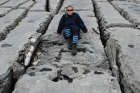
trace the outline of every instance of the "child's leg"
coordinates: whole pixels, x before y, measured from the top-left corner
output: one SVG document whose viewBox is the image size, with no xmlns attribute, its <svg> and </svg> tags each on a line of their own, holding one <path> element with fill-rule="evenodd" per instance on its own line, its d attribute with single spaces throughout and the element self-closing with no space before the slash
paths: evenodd
<svg viewBox="0 0 140 93">
<path fill-rule="evenodd" d="M 64 26 L 64 30 L 63 34 L 65 39 L 69 39 L 71 36 L 70 27 L 68 23 L 65 23 Z"/>
<path fill-rule="evenodd" d="M 71 35 L 72 37 L 71 33 L 72 35 L 69 24 L 67 23 L 65 23 L 64 26 L 64 30 L 63 34 L 64 38 L 68 41 L 68 49 L 71 50 L 72 48 L 72 44 Z"/>
<path fill-rule="evenodd" d="M 76 55 L 77 54 L 76 51 L 78 38 L 78 33 L 79 29 L 72 29 L 73 35 L 73 42 L 72 51 L 72 55 Z"/>
<path fill-rule="evenodd" d="M 73 43 L 77 44 L 78 38 L 78 33 L 79 29 L 73 29 Z"/>
</svg>

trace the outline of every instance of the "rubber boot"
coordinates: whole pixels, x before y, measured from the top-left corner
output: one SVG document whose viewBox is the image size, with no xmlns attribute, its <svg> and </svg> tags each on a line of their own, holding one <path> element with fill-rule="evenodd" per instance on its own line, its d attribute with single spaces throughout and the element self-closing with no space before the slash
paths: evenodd
<svg viewBox="0 0 140 93">
<path fill-rule="evenodd" d="M 71 54 L 74 56 L 77 54 L 76 47 L 77 49 L 77 44 L 75 43 L 73 43 L 72 50 Z"/>
<path fill-rule="evenodd" d="M 71 50 L 72 50 L 72 40 L 70 39 L 66 40 L 68 41 L 68 49 Z"/>
</svg>

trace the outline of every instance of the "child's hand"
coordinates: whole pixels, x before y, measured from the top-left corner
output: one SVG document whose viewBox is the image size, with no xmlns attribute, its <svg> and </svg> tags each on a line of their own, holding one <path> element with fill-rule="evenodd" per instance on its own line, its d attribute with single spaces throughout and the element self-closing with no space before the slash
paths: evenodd
<svg viewBox="0 0 140 93">
<path fill-rule="evenodd" d="M 91 31 L 87 31 L 87 33 L 91 33 Z"/>
<path fill-rule="evenodd" d="M 57 31 L 54 31 L 55 34 L 57 34 Z"/>
</svg>

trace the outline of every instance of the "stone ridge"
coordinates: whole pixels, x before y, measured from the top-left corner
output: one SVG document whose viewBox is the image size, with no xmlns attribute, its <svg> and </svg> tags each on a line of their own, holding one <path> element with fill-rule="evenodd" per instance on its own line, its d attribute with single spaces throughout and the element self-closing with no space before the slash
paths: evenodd
<svg viewBox="0 0 140 93">
<path fill-rule="evenodd" d="M 0 0 L 0 67 L 1 70 L 0 75 L 0 93 L 67 93 L 134 93 L 140 93 L 140 89 L 139 68 L 140 61 L 139 57 L 140 25 L 139 13 L 140 9 L 140 0 L 72 0 L 4 0 Z M 77 49 L 77 55 L 72 57 L 71 50 L 67 50 L 67 40 L 63 39 L 63 34 L 54 34 L 58 27 L 59 22 L 61 18 L 64 13 L 64 8 L 68 5 L 74 6 L 74 10 L 79 14 L 83 21 L 86 26 L 91 33 L 83 33 L 81 30 L 81 35 L 82 39 L 79 39 Z"/>
</svg>

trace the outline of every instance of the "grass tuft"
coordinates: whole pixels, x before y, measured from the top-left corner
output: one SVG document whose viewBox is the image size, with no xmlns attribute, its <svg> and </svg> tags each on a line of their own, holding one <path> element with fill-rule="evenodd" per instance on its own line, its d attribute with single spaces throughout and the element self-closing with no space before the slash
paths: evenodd
<svg viewBox="0 0 140 93">
<path fill-rule="evenodd" d="M 19 19 L 14 19 L 16 23 L 15 26 L 18 26 L 19 22 L 20 22 Z"/>
</svg>

